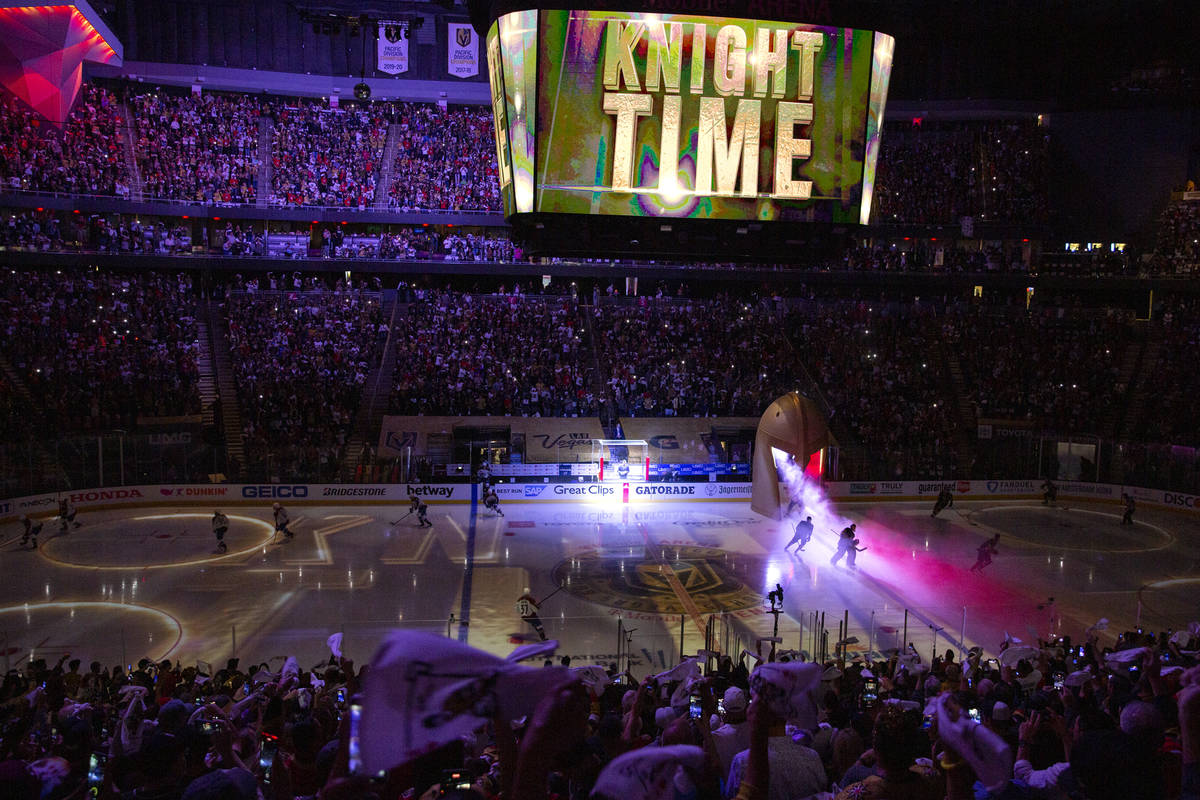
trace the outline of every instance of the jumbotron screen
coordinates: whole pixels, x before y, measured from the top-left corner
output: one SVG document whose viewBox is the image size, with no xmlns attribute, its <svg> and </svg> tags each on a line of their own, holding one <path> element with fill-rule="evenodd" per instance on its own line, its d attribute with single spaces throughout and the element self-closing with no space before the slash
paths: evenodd
<svg viewBox="0 0 1200 800">
<path fill-rule="evenodd" d="M 867 30 L 690 15 L 541 9 L 509 13 L 497 19 L 488 34 L 487 50 L 501 186 L 506 214 L 547 213 L 737 220 L 867 223 L 894 44 L 892 36 Z"/>
</svg>

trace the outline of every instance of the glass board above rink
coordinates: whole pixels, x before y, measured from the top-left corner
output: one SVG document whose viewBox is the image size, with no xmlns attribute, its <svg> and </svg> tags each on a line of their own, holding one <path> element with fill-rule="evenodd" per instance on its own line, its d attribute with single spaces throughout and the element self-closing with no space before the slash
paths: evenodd
<svg viewBox="0 0 1200 800">
<path fill-rule="evenodd" d="M 507 13 L 495 21 L 486 40 L 501 189 L 506 214 L 546 213 L 738 220 L 867 223 L 894 46 L 892 36 L 868 30 L 691 15 L 542 9 Z"/>
</svg>

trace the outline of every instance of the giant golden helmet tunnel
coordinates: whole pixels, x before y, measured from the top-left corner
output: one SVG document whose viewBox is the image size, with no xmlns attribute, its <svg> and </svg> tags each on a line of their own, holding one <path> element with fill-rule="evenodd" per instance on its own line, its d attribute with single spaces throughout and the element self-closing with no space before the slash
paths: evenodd
<svg viewBox="0 0 1200 800">
<path fill-rule="evenodd" d="M 813 401 L 793 391 L 773 401 L 762 415 L 757 428 L 753 461 L 752 510 L 773 519 L 780 519 L 780 478 L 775 460 L 775 451 L 791 456 L 802 468 L 813 454 L 833 444 L 825 418 Z"/>
</svg>

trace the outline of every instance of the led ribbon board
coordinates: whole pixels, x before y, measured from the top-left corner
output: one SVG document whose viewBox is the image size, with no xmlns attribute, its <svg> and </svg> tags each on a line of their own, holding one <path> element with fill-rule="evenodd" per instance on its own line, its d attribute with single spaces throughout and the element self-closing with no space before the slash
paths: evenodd
<svg viewBox="0 0 1200 800">
<path fill-rule="evenodd" d="M 589 11 L 529 10 L 500 16 L 488 34 L 488 54 L 500 175 L 506 214 L 534 212 L 721 219 L 867 222 L 894 42 L 888 35 L 865 30 L 688 15 Z"/>
</svg>

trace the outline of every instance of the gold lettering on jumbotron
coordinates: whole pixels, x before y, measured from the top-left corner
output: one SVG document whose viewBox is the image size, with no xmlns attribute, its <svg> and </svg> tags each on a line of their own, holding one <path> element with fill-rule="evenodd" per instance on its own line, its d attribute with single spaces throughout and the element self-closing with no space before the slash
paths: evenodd
<svg viewBox="0 0 1200 800">
<path fill-rule="evenodd" d="M 662 128 L 659 168 L 659 193 L 672 201 L 676 200 L 680 193 L 678 177 L 679 153 L 679 142 L 682 123 L 681 117 L 682 97 L 678 95 L 666 95 L 664 101 L 661 124 Z"/>
<path fill-rule="evenodd" d="M 803 101 L 812 100 L 814 88 L 814 71 L 816 54 L 823 46 L 824 37 L 821 33 L 812 31 L 794 31 L 791 40 L 792 49 L 800 50 L 800 77 L 798 83 L 797 99 Z"/>
<path fill-rule="evenodd" d="M 604 112 L 616 116 L 616 132 L 614 136 L 612 186 L 613 191 L 628 191 L 632 188 L 634 147 L 638 117 L 651 115 L 653 108 L 653 100 L 649 94 L 621 93 L 612 93 L 606 92 L 604 96 Z"/>
<path fill-rule="evenodd" d="M 666 27 L 661 23 L 653 23 L 648 26 L 646 81 L 646 91 L 658 91 L 660 84 L 660 74 L 666 91 L 676 93 L 680 91 L 682 64 L 683 27 L 681 23 L 670 23 Z"/>
<path fill-rule="evenodd" d="M 606 27 L 605 57 L 603 82 L 606 90 L 615 91 L 621 88 L 620 82 L 624 82 L 625 88 L 635 91 L 641 91 L 633 54 L 644 29 L 640 23 L 623 24 L 621 20 L 610 20 Z"/>
<path fill-rule="evenodd" d="M 696 194 L 753 197 L 757 194 L 761 101 L 749 99 L 738 99 L 732 131 L 727 135 L 724 98 L 701 97 L 700 102 L 697 161 L 696 170 Z M 741 192 L 734 191 L 739 168 L 742 176 Z M 713 191 L 714 161 L 717 189 Z"/>
<path fill-rule="evenodd" d="M 716 36 L 714 47 L 714 84 L 718 93 L 723 97 L 745 93 L 747 34 L 741 27 L 734 25 L 726 25 L 719 30 Z"/>
<path fill-rule="evenodd" d="M 702 94 L 703 90 L 706 58 L 707 26 L 702 23 L 696 23 L 693 27 L 690 81 L 690 93 L 694 95 Z"/>
<path fill-rule="evenodd" d="M 788 45 L 788 32 L 784 30 L 771 31 L 765 28 L 761 28 L 756 31 L 755 52 L 755 69 L 753 91 L 754 97 L 763 98 L 767 96 L 769 82 L 771 86 L 770 93 L 773 98 L 780 99 L 785 96 L 787 79 L 787 64 L 790 53 Z M 774 46 L 770 43 L 773 35 Z"/>
<path fill-rule="evenodd" d="M 781 102 L 777 103 L 776 116 L 775 164 L 772 197 L 799 199 L 810 199 L 812 182 L 805 180 L 793 180 L 793 165 L 795 159 L 808 159 L 811 154 L 811 139 L 794 138 L 795 125 L 812 123 L 813 117 L 813 105 L 809 103 Z"/>
<path fill-rule="evenodd" d="M 499 186 L 502 190 L 510 183 L 512 174 L 507 130 L 506 125 L 505 98 L 501 78 L 500 40 L 498 36 L 489 39 L 488 44 L 489 80 L 493 110 L 494 133 L 497 145 Z"/>
</svg>

